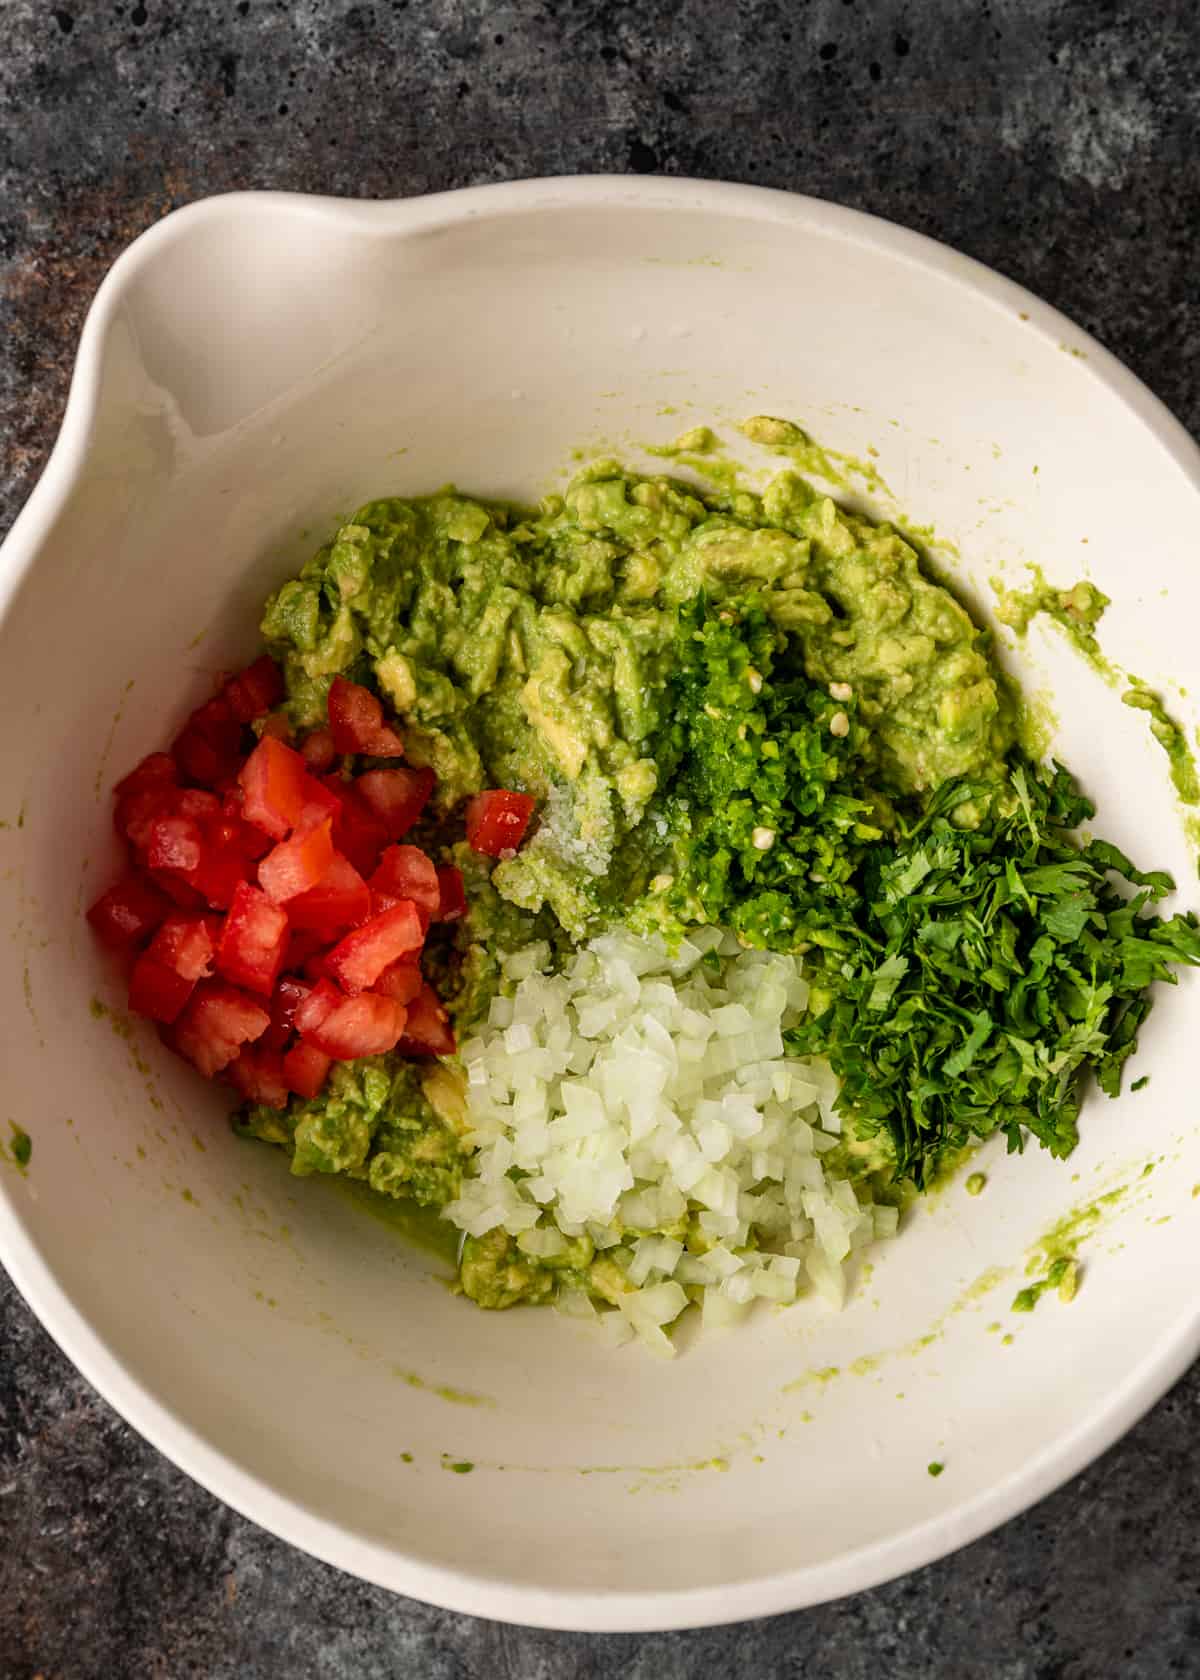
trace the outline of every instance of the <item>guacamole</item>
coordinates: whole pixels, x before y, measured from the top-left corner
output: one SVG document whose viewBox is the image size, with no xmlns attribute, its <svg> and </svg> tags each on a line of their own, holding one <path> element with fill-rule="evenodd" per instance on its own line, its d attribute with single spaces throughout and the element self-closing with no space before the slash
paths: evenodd
<svg viewBox="0 0 1200 1680">
<path fill-rule="evenodd" d="M 1071 838 L 1094 812 L 1063 767 L 1035 764 L 1017 746 L 1013 703 L 989 662 L 988 639 L 897 530 L 847 511 L 790 469 L 754 493 L 727 476 L 708 490 L 601 460 L 533 509 L 443 492 L 368 502 L 266 605 L 261 631 L 284 676 L 286 721 L 298 737 L 324 727 L 335 676 L 371 689 L 413 764 L 436 773 L 433 801 L 412 838 L 464 878 L 466 914 L 430 928 L 422 969 L 456 1020 L 460 1055 L 421 1063 L 390 1055 L 337 1064 L 319 1097 L 242 1111 L 238 1130 L 288 1150 L 295 1174 L 331 1173 L 446 1215 L 462 1232 L 458 1287 L 484 1308 L 559 1300 L 581 1315 L 610 1308 L 653 1348 L 688 1300 L 796 1299 L 798 1267 L 834 1302 L 849 1247 L 895 1230 L 899 1207 L 972 1142 L 1001 1130 L 1015 1151 L 1031 1136 L 1059 1157 L 1071 1151 L 1086 1078 L 1117 1096 L 1156 982 L 1200 961 L 1200 925 L 1190 914 L 1161 919 L 1150 910 L 1174 885 L 1102 841 Z M 520 848 L 482 857 L 463 838 L 466 801 L 489 788 L 531 795 L 537 814 Z M 1106 601 L 1087 585 L 1008 603 L 1009 621 L 1052 607 L 1088 638 Z M 831 1131 L 789 1161 L 767 1142 L 739 1155 L 739 1137 L 808 1139 L 827 1121 Z M 598 1040 L 611 1031 L 620 1047 L 601 1086 L 587 1086 Z M 716 988 L 678 1003 L 688 963 Z M 656 1098 L 669 1075 L 682 1078 L 678 1112 Z M 784 424 L 761 417 L 743 429 L 770 442 Z M 716 1051 L 691 1087 L 678 1069 Z M 644 942 L 631 957 L 612 956 L 616 935 Z M 793 962 L 782 979 L 756 961 Z M 569 1009 L 561 986 L 582 974 Z"/>
</svg>

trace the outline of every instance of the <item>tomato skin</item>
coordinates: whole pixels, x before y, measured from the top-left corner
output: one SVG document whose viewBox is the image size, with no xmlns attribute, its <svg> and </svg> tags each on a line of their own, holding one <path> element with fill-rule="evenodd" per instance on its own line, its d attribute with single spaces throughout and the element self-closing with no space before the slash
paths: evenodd
<svg viewBox="0 0 1200 1680">
<path fill-rule="evenodd" d="M 440 909 L 440 891 L 436 869 L 428 856 L 417 847 L 409 845 L 391 845 L 383 852 L 376 870 L 370 880 L 373 905 L 380 911 L 406 900 L 415 904 L 425 929 Z"/>
<path fill-rule="evenodd" d="M 408 1008 L 407 1022 L 399 1043 L 401 1050 L 410 1055 L 429 1055 L 440 1056 L 453 1054 L 456 1049 L 455 1035 L 449 1024 L 448 1014 L 437 995 L 427 983 L 423 983 L 419 992 Z"/>
<path fill-rule="evenodd" d="M 388 842 L 387 831 L 374 812 L 358 792 L 354 784 L 337 774 L 333 773 L 320 778 L 320 786 L 337 801 L 337 813 L 334 818 L 334 843 L 362 875 L 368 876 L 375 867 L 381 852 Z"/>
<path fill-rule="evenodd" d="M 284 1060 L 278 1051 L 267 1048 L 259 1042 L 242 1049 L 225 1069 L 224 1076 L 246 1101 L 281 1109 L 286 1107 L 290 1093 L 284 1070 Z"/>
<path fill-rule="evenodd" d="M 462 872 L 456 866 L 445 866 L 437 869 L 436 873 L 439 891 L 439 908 L 434 920 L 448 922 L 461 919 L 468 909 Z"/>
<path fill-rule="evenodd" d="M 325 1083 L 333 1059 L 311 1043 L 299 1041 L 283 1054 L 283 1074 L 289 1089 L 296 1094 L 310 1100 L 318 1096 Z"/>
<path fill-rule="evenodd" d="M 311 732 L 300 744 L 300 751 L 309 769 L 315 774 L 322 774 L 331 770 L 335 763 L 337 755 L 332 732 L 326 727 Z"/>
<path fill-rule="evenodd" d="M 294 1017 L 295 1028 L 304 1037 L 314 1030 L 335 1010 L 342 999 L 342 995 L 329 979 L 321 977 L 312 987 L 308 995 L 297 1007 Z"/>
<path fill-rule="evenodd" d="M 393 963 L 376 978 L 371 988 L 376 993 L 389 997 L 406 1006 L 417 997 L 422 988 L 423 982 L 417 960 L 402 958 Z"/>
<path fill-rule="evenodd" d="M 386 1053 L 395 1047 L 404 1029 L 406 1016 L 405 1008 L 390 998 L 365 991 L 352 999 L 336 993 L 336 988 L 330 987 L 338 1000 L 315 1024 L 302 1026 L 302 1039 L 336 1060 L 354 1060 L 364 1056 Z M 313 1000 L 311 997 L 297 1014 L 298 1025 L 306 1019 Z M 321 981 L 313 996 L 329 982 Z"/>
<path fill-rule="evenodd" d="M 120 952 L 129 952 L 145 942 L 170 912 L 170 901 L 141 875 L 128 874 L 117 882 L 98 898 L 87 911 L 87 919 L 99 939 L 109 949 Z"/>
<path fill-rule="evenodd" d="M 265 654 L 224 683 L 222 694 L 232 715 L 241 724 L 248 724 L 269 711 L 284 699 L 285 693 L 283 678 L 278 666 L 270 656 Z"/>
<path fill-rule="evenodd" d="M 265 1047 L 280 1050 L 285 1049 L 294 1036 L 296 1011 L 312 989 L 310 985 L 293 974 L 285 973 L 279 979 L 270 999 L 271 1024 L 261 1041 Z M 292 958 L 292 948 L 290 942 L 287 961 L 290 965 Z"/>
<path fill-rule="evenodd" d="M 226 979 L 250 991 L 270 997 L 286 956 L 289 933 L 287 915 L 258 888 L 243 882 L 237 886 L 222 932 L 216 955 L 216 969 Z"/>
<path fill-rule="evenodd" d="M 302 755 L 272 736 L 264 736 L 238 771 L 238 781 L 242 790 L 242 814 L 245 820 L 276 840 L 283 840 L 299 823 L 304 810 L 308 774 Z"/>
<path fill-rule="evenodd" d="M 259 739 L 271 737 L 285 744 L 290 744 L 294 731 L 284 711 L 269 713 L 258 722 L 256 733 Z"/>
<path fill-rule="evenodd" d="M 369 690 L 338 675 L 331 684 L 328 700 L 328 714 L 335 750 L 340 754 L 358 753 L 378 757 L 403 757 L 403 743 L 396 731 L 384 721 L 381 702 Z"/>
<path fill-rule="evenodd" d="M 196 982 L 183 976 L 147 951 L 138 956 L 131 973 L 128 994 L 128 1004 L 132 1012 L 165 1025 L 175 1022 L 193 994 Z"/>
<path fill-rule="evenodd" d="M 536 803 L 532 796 L 503 789 L 481 791 L 469 801 L 466 808 L 466 825 L 468 842 L 474 850 L 484 855 L 499 857 L 509 851 L 515 851 L 522 842 Z"/>
<path fill-rule="evenodd" d="M 397 841 L 412 828 L 419 818 L 431 795 L 436 779 L 432 769 L 412 769 L 405 767 L 370 770 L 358 776 L 353 785 L 378 818 L 390 840 Z"/>
<path fill-rule="evenodd" d="M 326 818 L 313 826 L 299 830 L 289 839 L 279 842 L 258 865 L 259 883 L 271 901 L 281 904 L 317 887 L 330 869 L 334 856 L 330 819 Z"/>
<path fill-rule="evenodd" d="M 188 981 L 195 982 L 210 975 L 216 947 L 209 921 L 202 917 L 173 913 L 166 918 L 149 946 L 147 954 Z"/>
<path fill-rule="evenodd" d="M 115 799 L 120 800 L 131 794 L 178 785 L 178 768 L 173 758 L 167 753 L 157 752 L 146 757 L 129 773 L 116 784 L 114 790 Z"/>
<path fill-rule="evenodd" d="M 369 989 L 384 970 L 403 957 L 420 950 L 425 933 L 415 906 L 408 900 L 372 917 L 342 939 L 324 959 L 324 969 L 350 997 Z"/>
<path fill-rule="evenodd" d="M 242 728 L 222 695 L 194 710 L 173 744 L 171 753 L 182 774 L 190 780 L 207 787 L 212 787 L 235 774 L 240 765 Z"/>
<path fill-rule="evenodd" d="M 173 1047 L 210 1080 L 233 1060 L 243 1044 L 259 1039 L 270 1025 L 270 1016 L 261 1003 L 236 987 L 218 980 L 200 981 L 169 1037 Z"/>
<path fill-rule="evenodd" d="M 329 868 L 318 885 L 288 901 L 288 916 L 295 936 L 312 934 L 315 942 L 308 945 L 305 955 L 367 919 L 371 912 L 371 894 L 360 874 L 347 859 L 335 851 Z M 288 967 L 303 966 L 303 957 L 298 964 L 290 961 Z"/>
</svg>

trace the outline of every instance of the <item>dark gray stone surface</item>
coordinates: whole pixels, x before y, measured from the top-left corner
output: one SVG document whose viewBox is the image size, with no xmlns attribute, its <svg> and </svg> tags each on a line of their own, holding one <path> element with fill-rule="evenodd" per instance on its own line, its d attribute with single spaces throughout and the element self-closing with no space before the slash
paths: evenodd
<svg viewBox="0 0 1200 1680">
<path fill-rule="evenodd" d="M 1076 317 L 1139 372 L 1194 432 L 1200 431 L 1200 8 L 1190 0 L 672 0 L 654 7 L 611 0 L 410 0 L 349 6 L 343 0 L 135 1 L 4 0 L 0 14 L 0 528 L 6 530 L 39 473 L 58 423 L 82 314 L 107 265 L 128 240 L 171 207 L 228 188 L 273 187 L 386 197 L 522 175 L 630 170 L 724 177 L 802 190 L 874 211 L 947 240 L 1022 281 Z M 927 1675 L 1049 1680 L 1200 1675 L 1200 1375 L 1195 1370 L 1115 1451 L 1040 1508 L 954 1558 L 850 1602 L 730 1630 L 646 1637 L 585 1637 L 500 1628 L 390 1597 L 299 1555 L 218 1505 L 130 1432 L 64 1360 L 6 1283 L 0 1289 L 0 1680 L 291 1676 L 677 1680 L 700 1675 L 908 1680 Z"/>
</svg>

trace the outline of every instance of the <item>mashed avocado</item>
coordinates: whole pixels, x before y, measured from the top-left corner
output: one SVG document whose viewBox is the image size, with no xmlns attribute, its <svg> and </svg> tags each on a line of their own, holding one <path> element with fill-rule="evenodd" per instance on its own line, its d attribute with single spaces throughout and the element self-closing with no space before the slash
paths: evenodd
<svg viewBox="0 0 1200 1680">
<path fill-rule="evenodd" d="M 810 681 L 835 699 L 853 697 L 857 750 L 881 796 L 922 794 L 952 776 L 996 776 L 1013 732 L 978 630 L 951 594 L 922 576 L 916 553 L 893 528 L 847 513 L 793 472 L 781 472 L 761 495 L 739 490 L 707 495 L 668 477 L 640 477 L 600 460 L 533 511 L 451 494 L 370 502 L 267 605 L 262 627 L 270 649 L 284 664 L 291 721 L 301 729 L 322 720 L 330 681 L 341 672 L 376 689 L 401 722 L 410 760 L 435 769 L 443 814 L 484 786 L 512 787 L 537 796 L 542 820 L 531 842 L 492 876 L 498 895 L 532 914 L 544 908 L 576 939 L 646 893 L 661 868 L 662 815 L 648 825 L 662 784 L 682 609 L 699 597 L 715 610 L 750 598 Z"/>
</svg>

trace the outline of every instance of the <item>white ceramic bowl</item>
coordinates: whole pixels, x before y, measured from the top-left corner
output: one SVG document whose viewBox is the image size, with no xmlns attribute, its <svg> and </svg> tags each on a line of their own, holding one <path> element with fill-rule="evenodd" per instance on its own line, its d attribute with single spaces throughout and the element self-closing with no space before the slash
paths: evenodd
<svg viewBox="0 0 1200 1680">
<path fill-rule="evenodd" d="M 360 499 L 443 484 L 528 498 L 562 477 L 572 449 L 667 440 L 686 425 L 766 411 L 801 419 L 825 444 L 874 461 L 890 488 L 861 498 L 882 514 L 897 505 L 959 548 L 952 568 L 983 611 L 989 577 L 1035 559 L 1059 582 L 1087 573 L 1115 598 L 1103 631 L 1111 655 L 1146 678 L 1200 686 L 1196 649 L 1198 452 L 1153 396 L 1065 318 L 954 252 L 845 209 L 752 188 L 614 178 L 522 183 L 378 205 L 263 194 L 214 198 L 167 217 L 120 258 L 91 309 L 59 446 L 0 559 L 0 919 L 11 938 L 0 976 L 4 1110 L 33 1136 L 30 1172 L 0 1171 L 0 1254 L 33 1308 L 82 1371 L 140 1432 L 229 1504 L 303 1548 L 370 1580 L 465 1612 L 560 1627 L 631 1630 L 724 1621 L 798 1607 L 873 1584 L 961 1545 L 1044 1495 L 1110 1443 L 1184 1370 L 1200 1343 L 1194 1264 L 1200 1159 L 1193 1090 L 1200 987 L 1165 991 L 1140 1051 L 1147 1091 L 1086 1106 L 1083 1144 L 1072 1161 L 992 1159 L 981 1199 L 955 1186 L 922 1208 L 841 1317 L 804 1305 L 659 1363 L 630 1349 L 614 1355 L 553 1313 L 481 1314 L 431 1281 L 430 1264 L 325 1184 L 290 1179 L 282 1156 L 229 1135 L 221 1101 L 139 1029 L 127 1036 L 89 1006 L 121 997 L 80 916 L 116 864 L 107 793 L 114 776 L 166 738 L 221 668 L 253 652 L 260 599 Z M 1196 889 L 1162 754 L 1134 715 L 1049 636 L 1017 658 L 1026 681 L 1053 687 L 1062 751 L 1100 801 L 1102 832 Z M 1069 1308 L 1050 1298 L 1025 1318 L 1008 1311 L 1030 1244 L 1070 1209 L 1116 1186 L 1129 1187 L 1083 1234 L 1084 1288 Z"/>
</svg>

